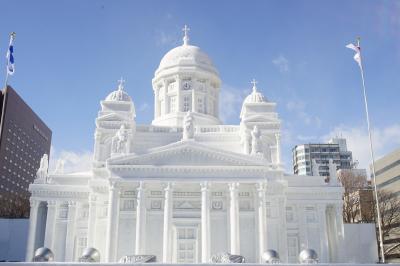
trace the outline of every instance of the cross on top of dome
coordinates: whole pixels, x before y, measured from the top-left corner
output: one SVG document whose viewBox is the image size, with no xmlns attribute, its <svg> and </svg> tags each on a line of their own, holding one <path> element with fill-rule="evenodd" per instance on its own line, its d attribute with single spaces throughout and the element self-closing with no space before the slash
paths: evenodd
<svg viewBox="0 0 400 266">
<path fill-rule="evenodd" d="M 258 82 L 253 78 L 254 79 L 250 82 L 253 84 L 253 90 L 254 92 L 257 91 L 256 85 Z"/>
<path fill-rule="evenodd" d="M 124 88 L 124 84 L 126 81 L 121 77 L 118 81 L 118 90 L 123 90 Z"/>
<path fill-rule="evenodd" d="M 187 45 L 189 41 L 189 38 L 188 33 L 190 30 L 190 28 L 185 24 L 183 29 L 181 30 L 184 32 L 183 43 L 185 45 Z"/>
</svg>

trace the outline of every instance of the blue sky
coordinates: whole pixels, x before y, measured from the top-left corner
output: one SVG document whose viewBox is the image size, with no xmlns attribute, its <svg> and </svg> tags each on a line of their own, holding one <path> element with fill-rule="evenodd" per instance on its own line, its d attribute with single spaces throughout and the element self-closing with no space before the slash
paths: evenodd
<svg viewBox="0 0 400 266">
<path fill-rule="evenodd" d="M 79 161 L 77 169 L 85 166 L 79 155 L 89 159 L 93 144 L 94 120 L 99 109 L 99 101 L 116 87 L 116 81 L 122 76 L 127 80 L 126 89 L 136 104 L 138 123 L 150 123 L 153 116 L 153 96 L 151 80 L 163 54 L 181 43 L 183 24 L 189 24 L 191 43 L 201 47 L 213 60 L 220 73 L 223 84 L 221 116 L 226 124 L 237 124 L 242 101 L 251 87 L 250 79 L 257 78 L 259 88 L 269 100 L 277 102 L 279 114 L 283 122 L 283 152 L 287 170 L 291 170 L 291 148 L 297 144 L 320 141 L 339 134 L 348 138 L 349 145 L 363 168 L 368 164 L 368 144 L 359 70 L 352 58 L 354 52 L 345 48 L 346 44 L 361 36 L 371 117 L 374 131 L 374 145 L 379 156 L 400 146 L 400 74 L 400 1 L 363 1 L 2 1 L 2 15 L 0 19 L 0 51 L 6 53 L 9 31 L 17 32 L 15 48 L 16 74 L 10 79 L 10 83 L 53 131 L 53 158 L 66 157 L 70 162 Z"/>
</svg>

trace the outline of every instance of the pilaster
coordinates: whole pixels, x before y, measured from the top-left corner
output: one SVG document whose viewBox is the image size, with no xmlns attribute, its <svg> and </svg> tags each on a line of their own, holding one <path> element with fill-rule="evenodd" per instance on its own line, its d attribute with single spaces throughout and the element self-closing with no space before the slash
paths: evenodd
<svg viewBox="0 0 400 266">
<path fill-rule="evenodd" d="M 210 239 L 210 203 L 209 186 L 207 182 L 205 182 L 200 184 L 201 186 L 201 237 L 202 241 L 201 242 L 202 246 L 201 248 L 202 252 L 201 261 L 203 263 L 208 263 L 210 259 L 210 244 L 211 246 Z"/>
<path fill-rule="evenodd" d="M 173 205 L 172 199 L 173 191 L 172 184 L 168 183 L 165 189 L 164 211 L 163 233 L 163 263 L 170 263 L 171 261 L 171 237 L 172 217 L 172 203 Z"/>
<path fill-rule="evenodd" d="M 262 260 L 262 256 L 264 252 L 268 249 L 267 244 L 267 231 L 266 210 L 266 185 L 263 181 L 256 185 L 257 191 L 257 196 L 258 202 L 257 206 L 258 210 L 258 224 L 259 246 L 259 261 L 261 264 Z"/>
<path fill-rule="evenodd" d="M 120 193 L 120 189 L 115 181 L 111 181 L 109 189 L 108 213 L 107 224 L 106 247 L 105 262 L 112 262 L 116 261 L 116 254 L 118 239 L 118 227 L 119 209 Z"/>
<path fill-rule="evenodd" d="M 240 236 L 239 217 L 240 213 L 239 212 L 238 193 L 238 189 L 239 183 L 230 183 L 229 185 L 228 183 L 230 194 L 230 220 L 229 218 L 230 226 L 230 250 L 231 254 L 236 255 L 240 255 Z"/>
<path fill-rule="evenodd" d="M 145 235 L 146 237 L 146 227 L 145 229 L 146 221 L 146 215 L 145 190 L 145 186 L 143 182 L 140 182 L 139 186 L 137 190 L 137 198 L 136 219 L 136 229 L 135 250 L 135 254 L 137 255 L 141 255 L 146 254 L 145 250 L 146 242 Z"/>
<path fill-rule="evenodd" d="M 75 240 L 76 222 L 76 216 L 77 202 L 73 201 L 69 201 L 68 204 L 68 218 L 67 223 L 66 244 L 65 262 L 74 261 Z"/>
<path fill-rule="evenodd" d="M 32 199 L 30 199 L 30 209 L 29 228 L 29 232 L 27 244 L 26 259 L 27 262 L 32 261 L 35 249 L 37 229 L 37 221 L 39 204 L 40 202 L 36 200 Z"/>
<path fill-rule="evenodd" d="M 57 211 L 57 202 L 53 200 L 49 200 L 48 202 L 47 200 L 47 213 L 46 222 L 45 237 L 44 246 L 49 248 L 54 251 L 54 241 L 56 232 L 55 229 L 56 221 L 57 215 L 56 217 Z"/>
</svg>

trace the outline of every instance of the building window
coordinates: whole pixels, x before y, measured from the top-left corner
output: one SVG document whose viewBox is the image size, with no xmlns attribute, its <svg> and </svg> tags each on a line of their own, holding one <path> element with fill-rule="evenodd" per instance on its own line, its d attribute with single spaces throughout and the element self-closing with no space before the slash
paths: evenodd
<svg viewBox="0 0 400 266">
<path fill-rule="evenodd" d="M 176 108 L 176 96 L 172 96 L 171 98 L 170 96 L 170 112 L 173 113 L 177 111 Z"/>
<path fill-rule="evenodd" d="M 293 207 L 286 207 L 286 220 L 289 224 L 290 223 L 294 222 L 295 218 L 295 216 L 294 212 Z"/>
<path fill-rule="evenodd" d="M 191 96 L 189 95 L 187 95 L 183 97 L 183 111 L 186 112 L 190 111 L 191 109 Z"/>
</svg>

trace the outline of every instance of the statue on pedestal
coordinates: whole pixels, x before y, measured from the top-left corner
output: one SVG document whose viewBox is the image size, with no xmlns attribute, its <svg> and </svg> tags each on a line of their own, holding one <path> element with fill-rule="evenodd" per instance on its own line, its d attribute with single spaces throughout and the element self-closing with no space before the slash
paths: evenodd
<svg viewBox="0 0 400 266">
<path fill-rule="evenodd" d="M 129 152 L 129 147 L 128 142 L 129 136 L 124 124 L 122 124 L 120 128 L 112 139 L 112 153 L 117 154 L 125 154 Z"/>
<path fill-rule="evenodd" d="M 183 140 L 193 139 L 194 137 L 194 120 L 191 112 L 189 110 L 185 116 L 183 120 Z"/>
<path fill-rule="evenodd" d="M 261 154 L 262 152 L 262 151 L 261 132 L 259 130 L 257 126 L 254 126 L 254 127 L 251 133 L 252 139 L 252 147 L 251 154 L 253 155 L 257 154 Z"/>
<path fill-rule="evenodd" d="M 47 183 L 48 171 L 49 164 L 48 161 L 48 155 L 46 154 L 44 154 L 41 159 L 40 162 L 40 166 L 38 170 L 37 169 L 36 177 L 37 179 L 41 179 L 45 181 L 45 183 Z"/>
</svg>

